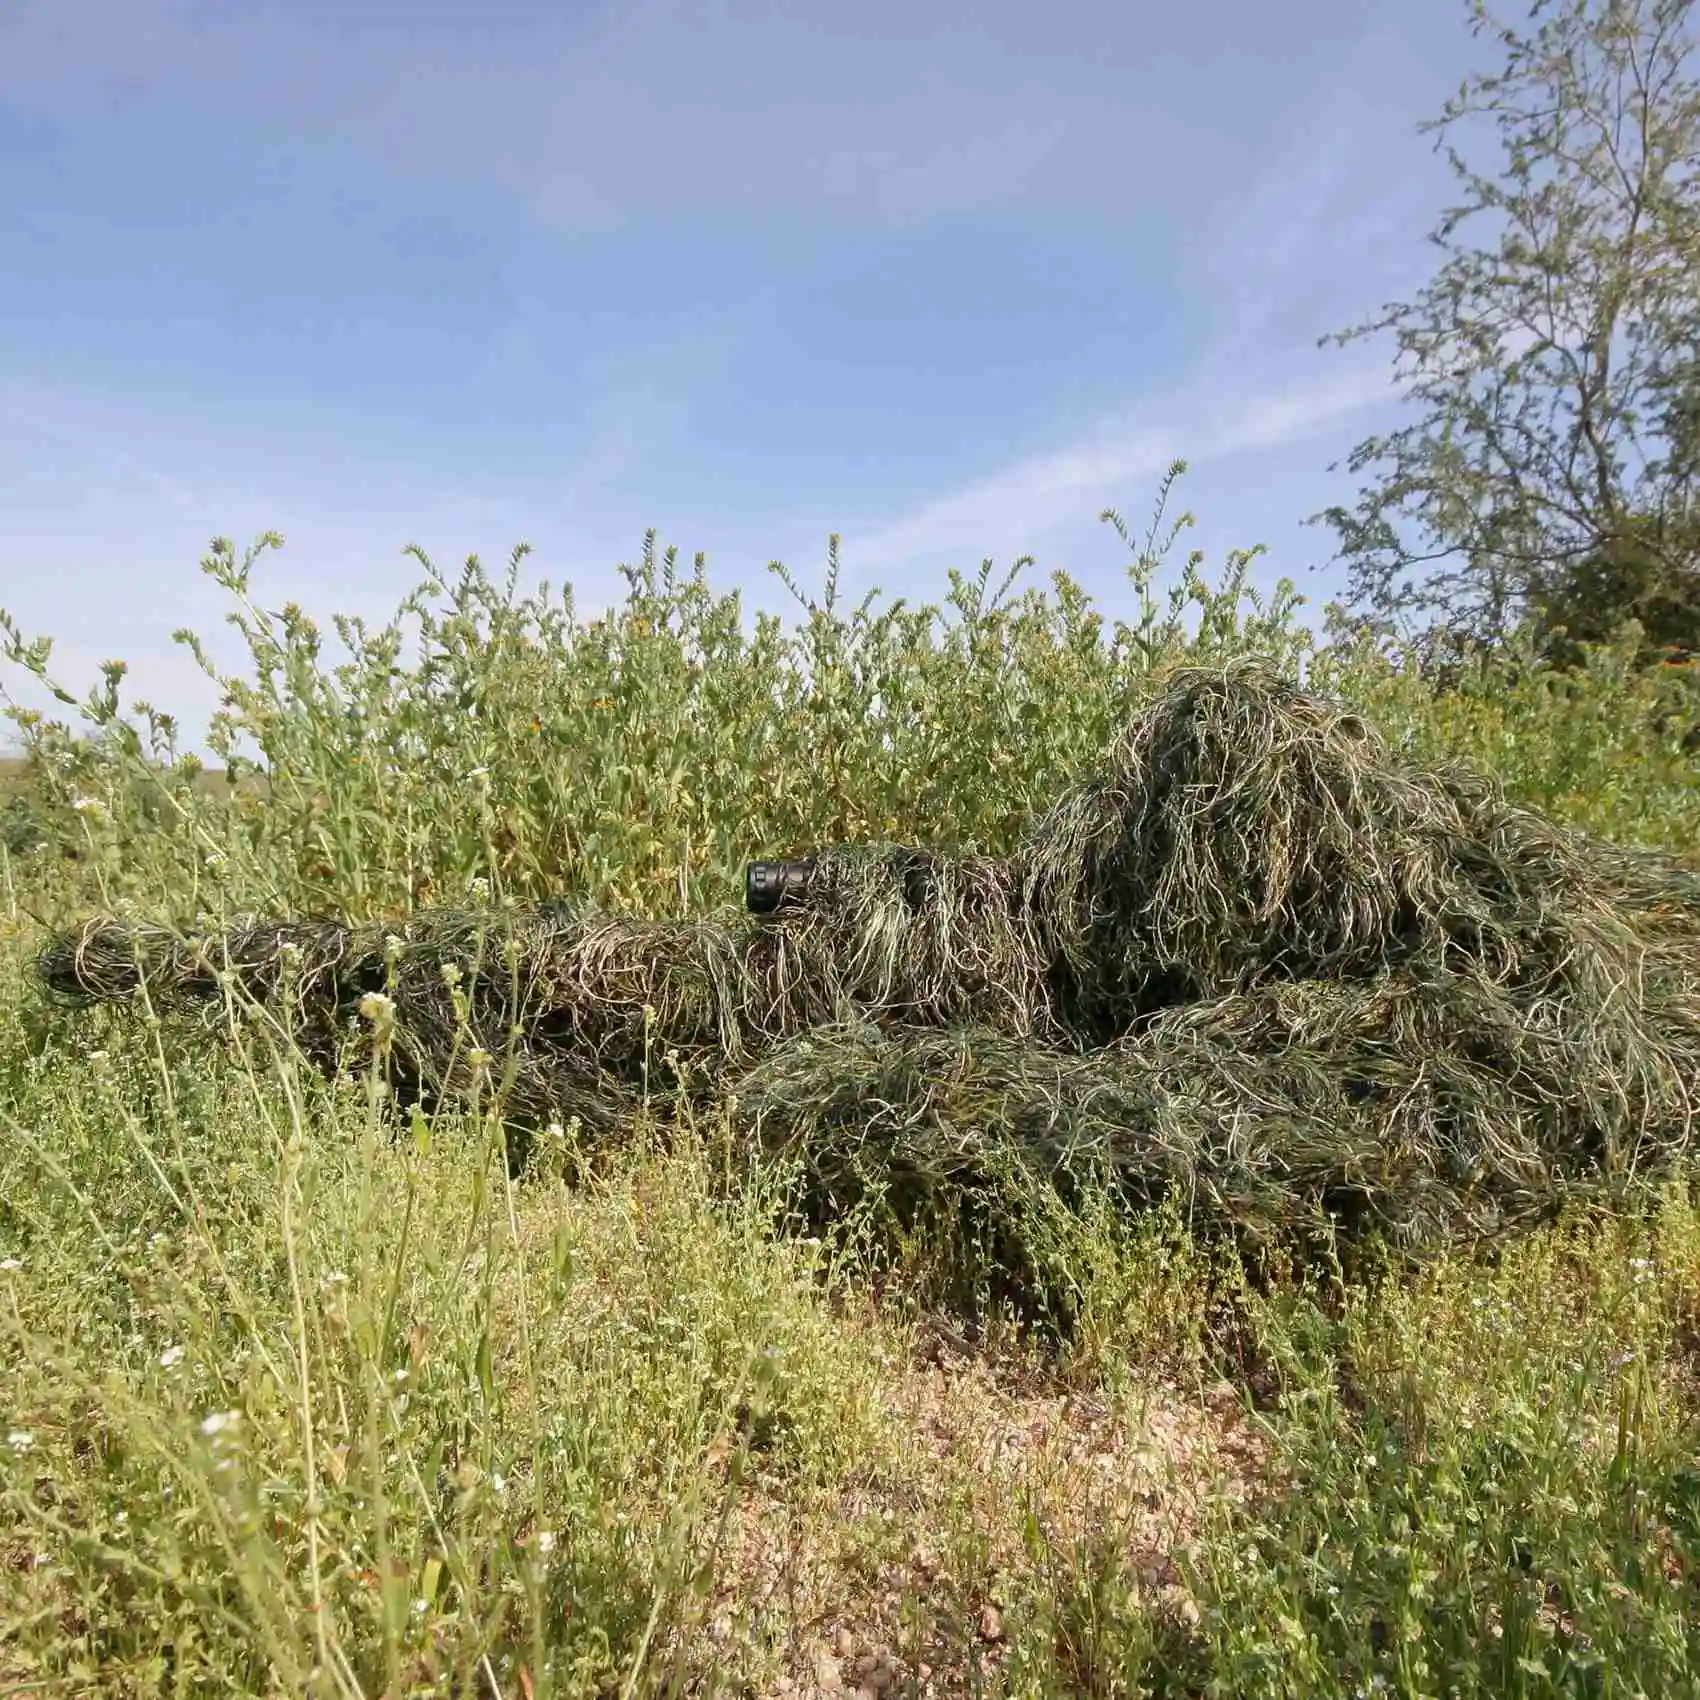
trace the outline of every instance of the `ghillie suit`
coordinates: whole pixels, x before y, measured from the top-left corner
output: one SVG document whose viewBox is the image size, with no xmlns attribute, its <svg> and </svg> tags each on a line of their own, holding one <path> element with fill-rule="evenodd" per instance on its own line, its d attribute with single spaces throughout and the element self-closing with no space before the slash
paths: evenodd
<svg viewBox="0 0 1700 1700">
<path fill-rule="evenodd" d="M 1417 770 L 1359 716 L 1250 662 L 1180 670 L 1118 741 L 1102 774 L 1065 792 L 1006 858 L 957 858 L 911 849 L 840 847 L 819 852 L 772 915 L 645 925 L 551 904 L 501 916 L 426 912 L 395 928 L 256 923 L 202 942 L 95 920 L 45 953 L 41 973 L 52 991 L 81 1002 L 130 998 L 144 978 L 156 1009 L 224 1008 L 221 968 L 253 999 L 280 1007 L 326 1071 L 360 1062 L 362 998 L 386 992 L 400 1020 L 388 1061 L 395 1085 L 429 1100 L 470 1086 L 469 1053 L 481 1046 L 515 1120 L 560 1116 L 612 1134 L 640 1103 L 730 1094 L 751 1144 L 799 1157 L 819 1208 L 845 1209 L 876 1182 L 906 1217 L 970 1197 L 991 1221 L 1037 1190 L 1066 1203 L 1094 1183 L 1133 1208 L 1173 1199 L 1198 1229 L 1230 1229 L 1243 1241 L 1371 1229 L 1407 1251 L 1499 1234 L 1550 1215 L 1567 1196 L 1623 1195 L 1663 1175 L 1689 1149 L 1700 1069 L 1700 874 L 1560 828 L 1466 772 Z"/>
</svg>

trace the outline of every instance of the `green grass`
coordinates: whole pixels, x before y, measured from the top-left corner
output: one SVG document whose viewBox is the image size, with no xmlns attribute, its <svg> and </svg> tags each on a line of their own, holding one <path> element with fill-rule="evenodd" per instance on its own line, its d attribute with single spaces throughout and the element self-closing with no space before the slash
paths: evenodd
<svg viewBox="0 0 1700 1700">
<path fill-rule="evenodd" d="M 28 963 L 53 926 L 98 906 L 189 922 L 249 908 L 383 914 L 435 896 L 585 894 L 656 917 L 732 900 L 743 858 L 875 833 L 997 853 L 1031 807 L 1085 767 L 1164 661 L 1256 647 L 1341 688 L 1414 749 L 1478 759 L 1527 800 L 1623 841 L 1691 847 L 1700 807 L 1679 736 L 1694 720 L 1693 686 L 1602 651 L 1580 681 L 1529 671 L 1438 698 L 1367 650 L 1312 652 L 1285 602 L 1251 604 L 1238 560 L 1218 588 L 1189 568 L 1175 609 L 1158 606 L 1150 546 L 1129 571 L 1137 618 L 1107 625 L 1070 584 L 1001 605 L 988 578 L 958 580 L 948 628 L 917 611 L 813 609 L 791 639 L 650 557 L 616 617 L 587 629 L 560 598 L 525 599 L 475 572 L 436 583 L 391 634 L 343 630 L 354 659 L 332 666 L 304 614 L 273 622 L 248 600 L 249 564 L 213 557 L 254 645 L 253 678 L 231 679 L 225 762 L 262 752 L 267 802 L 172 760 L 169 724 L 96 694 L 87 739 L 28 718 L 31 805 L 51 836 L 0 865 L 0 1692 L 123 1695 L 773 1695 L 869 1685 L 892 1695 L 1682 1696 L 1700 1685 L 1700 1201 L 1680 1186 L 1642 1217 L 1572 1219 L 1485 1257 L 1445 1259 L 1416 1277 L 1261 1271 L 1257 1283 L 1166 1221 L 1083 1220 L 1065 1250 L 1084 1298 L 1068 1339 L 1028 1339 L 995 1312 L 929 1310 L 929 1246 L 874 1271 L 854 1231 L 820 1244 L 785 1220 L 783 1176 L 729 1178 L 724 1122 L 647 1127 L 584 1178 L 561 1129 L 513 1183 L 494 1127 L 467 1113 L 397 1126 L 359 1080 L 328 1088 L 285 1051 L 209 1052 L 176 1028 L 97 1017 L 70 1027 L 39 1008 Z"/>
</svg>

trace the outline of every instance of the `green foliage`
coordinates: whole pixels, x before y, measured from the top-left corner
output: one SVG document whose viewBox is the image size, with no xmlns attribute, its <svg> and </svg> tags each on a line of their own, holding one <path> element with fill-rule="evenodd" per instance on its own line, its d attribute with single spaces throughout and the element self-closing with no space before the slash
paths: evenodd
<svg viewBox="0 0 1700 1700">
<path fill-rule="evenodd" d="M 17 856 L 38 848 L 45 840 L 46 835 L 36 810 L 25 795 L 11 795 L 0 804 L 0 842 L 8 855 Z"/>
<path fill-rule="evenodd" d="M 745 858 L 876 836 L 989 852 L 1007 848 L 1031 810 L 1098 757 L 1154 667 L 1194 643 L 1203 655 L 1251 644 L 1297 659 L 1306 648 L 1287 583 L 1267 605 L 1248 580 L 1253 555 L 1235 556 L 1218 584 L 1207 583 L 1194 556 L 1162 607 L 1152 586 L 1185 516 L 1141 545 L 1127 572 L 1140 617 L 1109 624 L 1065 574 L 1013 601 L 990 573 L 954 574 L 945 607 L 841 607 L 834 544 L 821 599 L 805 595 L 777 565 L 801 612 L 792 632 L 770 613 L 743 628 L 739 595 L 715 596 L 700 558 L 689 578 L 649 539 L 623 606 L 588 623 L 575 616 L 572 593 L 520 592 L 521 549 L 498 584 L 473 560 L 451 582 L 416 552 L 427 578 L 382 629 L 334 618 L 346 659 L 330 663 L 318 625 L 292 603 L 275 616 L 257 607 L 249 583 L 272 538 L 238 560 L 229 544 L 216 544 L 203 569 L 237 604 L 229 617 L 248 645 L 253 677 L 219 674 L 193 633 L 179 635 L 219 684 L 224 703 L 208 741 L 235 784 L 209 792 L 194 761 L 144 762 L 176 733 L 149 710 L 133 729 L 103 694 L 83 707 L 98 737 L 80 741 L 66 726 L 15 713 L 49 806 L 61 812 L 110 891 L 179 918 L 226 907 L 364 918 L 485 889 L 497 897 L 591 896 L 639 917 L 687 914 L 735 898 Z M 9 624 L 8 658 L 47 677 L 48 646 L 27 644 Z"/>
<path fill-rule="evenodd" d="M 1253 1307 L 1281 1388 L 1270 1422 L 1284 1490 L 1257 1515 L 1221 1532 L 1200 1559 L 1203 1590 L 1211 1599 L 1193 1650 L 1223 1692 L 1271 1694 L 1358 1693 L 1532 1696 L 1687 1693 L 1700 1678 L 1700 1474 L 1694 1467 L 1695 1416 L 1678 1331 L 1693 1302 L 1694 1213 L 1679 1197 L 1662 1217 L 1638 1230 L 1592 1224 L 1519 1248 L 1494 1270 L 1454 1265 L 1415 1284 L 1346 1293 L 1337 1303 L 1290 1292 Z"/>
<path fill-rule="evenodd" d="M 1641 628 L 1641 659 L 1683 662 L 1700 658 L 1700 529 L 1691 524 L 1683 544 L 1678 547 L 1676 526 L 1656 520 L 1629 524 L 1577 562 L 1550 569 L 1532 597 L 1548 653 L 1561 665 L 1574 665 L 1583 655 L 1583 644 L 1609 642 L 1623 621 L 1632 617 Z"/>
</svg>

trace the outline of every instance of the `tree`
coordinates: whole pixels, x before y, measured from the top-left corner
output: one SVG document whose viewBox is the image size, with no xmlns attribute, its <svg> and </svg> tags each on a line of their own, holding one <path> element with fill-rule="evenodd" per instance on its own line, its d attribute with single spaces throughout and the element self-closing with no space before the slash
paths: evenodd
<svg viewBox="0 0 1700 1700">
<path fill-rule="evenodd" d="M 1616 637 L 1624 621 L 1633 618 L 1641 626 L 1644 659 L 1687 659 L 1700 657 L 1700 541 L 1690 535 L 1685 552 L 1680 530 L 1667 522 L 1662 526 L 1633 517 L 1621 530 L 1564 573 L 1553 575 L 1533 593 L 1533 622 L 1544 655 L 1558 665 L 1573 665 L 1581 659 L 1579 645 L 1608 643 Z"/>
<path fill-rule="evenodd" d="M 1649 625 L 1649 641 L 1700 646 L 1694 613 L 1700 602 L 1700 85 L 1691 74 L 1693 0 L 1535 0 L 1524 31 L 1497 21 L 1484 0 L 1469 0 L 1473 34 L 1493 33 L 1504 55 L 1499 69 L 1471 77 L 1423 131 L 1435 134 L 1464 193 L 1430 235 L 1445 259 L 1417 297 L 1322 341 L 1339 345 L 1390 331 L 1396 340 L 1395 381 L 1421 409 L 1412 425 L 1360 443 L 1346 462 L 1352 474 L 1373 473 L 1354 505 L 1323 510 L 1349 574 L 1347 604 L 1359 622 L 1385 632 L 1426 628 L 1472 646 L 1496 642 L 1521 621 L 1607 636 L 1632 615 Z M 1455 136 L 1471 121 L 1492 121 L 1502 153 L 1493 176 L 1468 163 Z"/>
</svg>

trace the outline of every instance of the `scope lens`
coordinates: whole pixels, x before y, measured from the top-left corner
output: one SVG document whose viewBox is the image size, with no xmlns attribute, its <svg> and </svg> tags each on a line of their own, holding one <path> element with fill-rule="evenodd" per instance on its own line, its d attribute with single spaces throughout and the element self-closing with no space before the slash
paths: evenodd
<svg viewBox="0 0 1700 1700">
<path fill-rule="evenodd" d="M 749 911 L 758 914 L 772 913 L 789 897 L 800 895 L 805 888 L 812 864 L 807 861 L 762 861 L 746 864 L 746 904 Z"/>
</svg>

